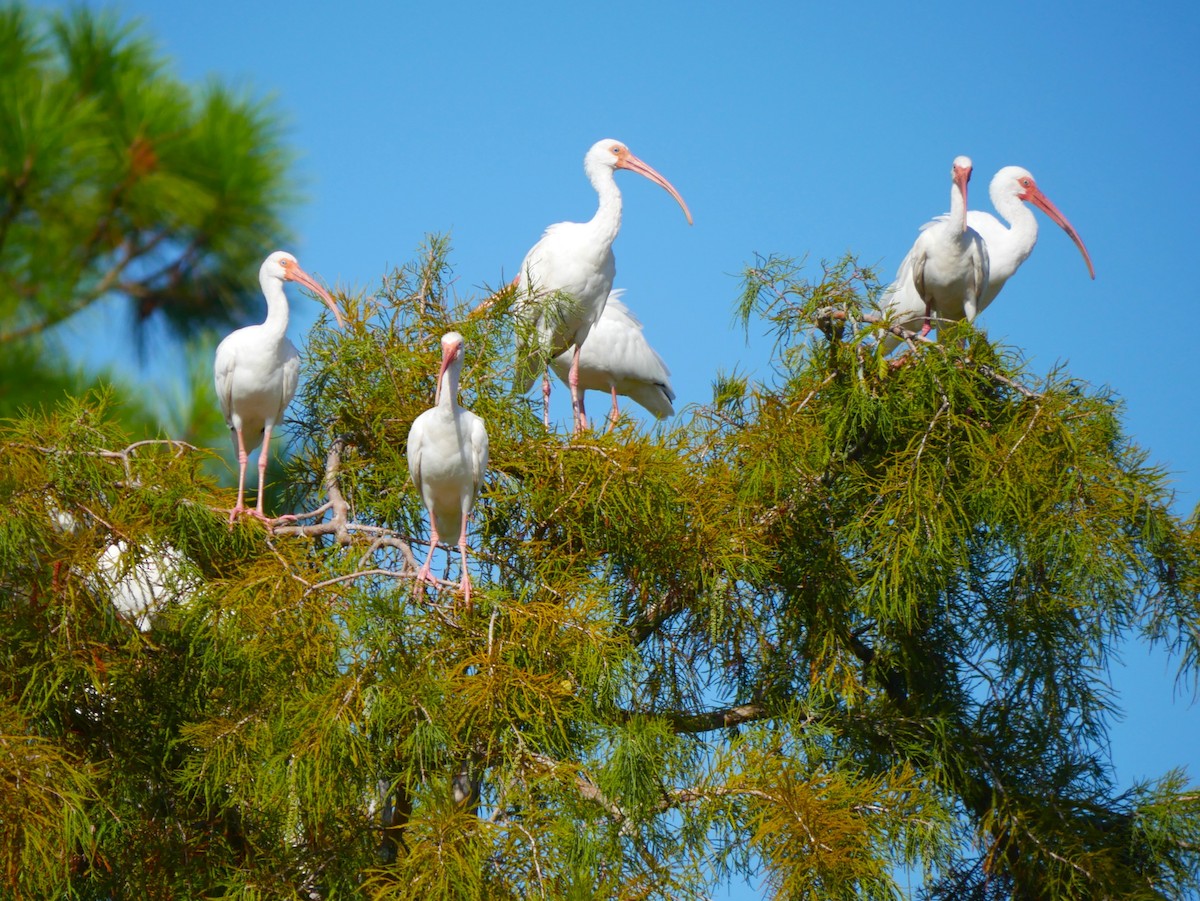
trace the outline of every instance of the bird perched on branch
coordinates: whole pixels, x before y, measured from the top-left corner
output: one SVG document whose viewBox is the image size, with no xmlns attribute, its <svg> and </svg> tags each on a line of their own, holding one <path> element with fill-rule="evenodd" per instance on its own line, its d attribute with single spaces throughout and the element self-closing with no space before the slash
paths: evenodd
<svg viewBox="0 0 1200 901">
<path fill-rule="evenodd" d="M 199 581 L 188 568 L 185 559 L 172 545 L 165 543 L 146 546 L 132 546 L 121 538 L 107 546 L 97 560 L 97 576 L 100 583 L 110 591 L 111 602 L 122 616 L 135 622 L 139 630 L 145 632 L 151 629 L 154 617 L 171 599 L 186 600 L 199 586 Z"/>
<path fill-rule="evenodd" d="M 290 309 L 283 286 L 285 281 L 294 281 L 308 288 L 328 306 L 340 326 L 344 324 L 340 312 L 329 294 L 301 268 L 291 253 L 277 251 L 268 256 L 260 268 L 259 279 L 267 304 L 267 317 L 263 323 L 238 329 L 226 337 L 217 348 L 214 366 L 215 383 L 218 399 L 238 456 L 239 472 L 237 501 L 229 516 L 230 525 L 244 511 L 265 521 L 262 489 L 269 456 L 269 443 L 272 431 L 282 420 L 283 414 L 294 395 L 298 382 L 300 361 L 298 351 L 286 335 Z M 244 504 L 245 483 L 248 455 L 262 442 L 258 465 L 258 489 L 256 507 L 249 511 Z"/>
<path fill-rule="evenodd" d="M 462 563 L 461 590 L 469 606 L 471 589 L 466 552 L 467 522 L 482 486 L 488 463 L 488 436 L 482 418 L 458 405 L 457 398 L 464 351 L 464 338 L 456 332 L 449 332 L 441 338 L 442 357 L 433 407 L 420 414 L 413 422 L 407 439 L 407 457 L 411 478 L 430 514 L 431 528 L 429 552 L 416 577 L 417 582 L 437 582 L 429 576 L 432 556 L 439 541 L 459 545 Z"/>
<path fill-rule="evenodd" d="M 989 274 L 988 254 L 982 237 L 967 223 L 968 185 L 973 167 L 970 157 L 958 156 L 952 164 L 951 211 L 923 225 L 916 241 L 902 262 L 895 280 L 885 293 L 882 304 L 887 320 L 910 330 L 922 320 L 920 335 L 925 336 L 932 327 L 931 317 L 946 321 L 974 320 L 987 289 Z M 894 347 L 900 340 L 889 335 L 888 343 Z"/>
<path fill-rule="evenodd" d="M 596 214 L 587 223 L 563 222 L 551 225 L 524 258 L 517 280 L 518 295 L 514 307 L 518 321 L 518 369 L 515 386 L 520 393 L 528 390 L 541 372 L 546 396 L 551 385 L 545 368 L 551 359 L 569 348 L 573 354 L 567 381 L 571 389 L 576 431 L 587 424 L 578 383 L 579 350 L 602 313 L 612 287 L 616 267 L 612 247 L 621 225 L 622 200 L 613 175 L 618 168 L 637 172 L 664 188 L 677 200 L 691 225 L 691 214 L 678 191 L 663 176 L 630 152 L 624 144 L 610 138 L 595 143 L 585 155 L 584 169 L 600 200 Z"/>
<path fill-rule="evenodd" d="M 585 391 L 596 390 L 611 393 L 612 403 L 610 426 L 619 418 L 617 395 L 628 396 L 659 419 L 674 415 L 673 403 L 675 395 L 670 383 L 670 372 L 660 355 L 650 346 L 644 335 L 642 324 L 622 301 L 623 289 L 614 289 L 609 296 L 600 317 L 579 349 L 578 380 L 581 410 Z M 567 384 L 574 350 L 568 349 L 551 360 L 551 366 L 562 381 Z M 548 402 L 545 415 L 548 423 Z"/>
<path fill-rule="evenodd" d="M 997 172 L 990 183 L 989 194 L 994 208 L 1009 225 L 987 212 L 971 210 L 966 213 L 966 225 L 982 238 L 988 261 L 988 276 L 986 288 L 980 292 L 976 305 L 976 315 L 989 306 L 1007 282 L 1030 255 L 1038 239 L 1038 225 L 1036 217 L 1026 204 L 1031 203 L 1043 211 L 1064 230 L 1080 250 L 1091 277 L 1095 279 L 1095 271 L 1087 249 L 1075 228 L 1041 190 L 1028 170 L 1017 166 L 1007 166 Z M 884 308 L 890 312 L 892 323 L 911 326 L 921 312 L 914 292 L 902 295 L 889 290 L 884 299 Z M 886 341 L 888 352 L 900 341 L 890 336 Z M 948 216 L 941 216 L 929 225 L 944 221 Z M 895 286 L 903 287 L 899 277 Z"/>
</svg>

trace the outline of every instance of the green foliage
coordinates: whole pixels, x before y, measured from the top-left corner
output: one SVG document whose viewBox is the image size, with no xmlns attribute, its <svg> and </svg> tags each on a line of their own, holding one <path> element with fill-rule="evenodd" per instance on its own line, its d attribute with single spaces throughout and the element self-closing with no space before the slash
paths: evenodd
<svg viewBox="0 0 1200 901">
<path fill-rule="evenodd" d="M 213 82 L 197 90 L 177 80 L 143 31 L 112 14 L 81 7 L 65 12 L 36 11 L 19 1 L 0 5 L 0 217 L 0 414 L 9 417 L 100 388 L 109 393 L 128 434 L 143 439 L 168 434 L 180 440 L 228 449 L 227 431 L 211 399 L 211 364 L 216 332 L 260 312 L 262 300 L 252 277 L 263 257 L 288 235 L 281 216 L 297 197 L 290 181 L 291 152 L 283 147 L 281 120 L 273 106 Z M 188 360 L 188 376 L 181 393 L 162 409 L 147 398 L 159 394 L 108 373 L 85 372 L 65 347 L 59 325 L 92 306 L 94 322 L 126 311 L 140 349 L 150 325 Z M 215 460 L 209 466 L 229 479 L 228 470 Z"/>
<path fill-rule="evenodd" d="M 0 642 L 0 790 L 19 815 L 4 819 L 0 862 L 17 897 L 700 898 L 732 874 L 758 874 L 777 898 L 898 898 L 897 867 L 923 875 L 925 898 L 1176 898 L 1198 889 L 1200 802 L 1180 771 L 1119 794 L 1107 762 L 1107 725 L 1119 709 L 1106 678 L 1111 649 L 1138 634 L 1171 650 L 1194 681 L 1200 647 L 1200 557 L 1195 524 L 1174 518 L 1164 476 L 1121 431 L 1119 403 L 1057 372 L 1035 381 L 1012 354 L 964 326 L 892 363 L 880 356 L 871 277 L 844 259 L 811 284 L 792 262 L 766 259 L 749 272 L 740 315 L 777 335 L 772 381 L 720 376 L 712 402 L 648 433 L 625 420 L 609 433 L 557 434 L 542 427 L 538 406 L 512 391 L 518 333 L 507 288 L 476 308 L 453 302 L 448 241 L 436 236 L 372 296 L 343 297 L 345 331 L 319 324 L 310 337 L 302 395 L 293 409 L 287 504 L 313 515 L 269 528 L 249 519 L 227 527 L 228 492 L 213 487 L 210 456 L 177 442 L 132 444 L 113 422 L 110 395 L 89 395 L 9 424 L 0 474 Z M 467 338 L 461 402 L 487 421 L 492 463 L 469 537 L 476 590 L 470 608 L 454 592 L 458 555 L 438 550 L 438 587 L 413 583 L 429 529 L 402 451 L 413 419 L 432 402 L 441 334 L 453 328 Z M 99 555 L 117 538 L 149 555 L 170 544 L 192 581 L 159 604 L 145 633 L 112 608 L 116 586 L 97 577 Z"/>
<path fill-rule="evenodd" d="M 127 297 L 138 325 L 157 313 L 180 336 L 195 327 L 233 322 L 258 303 L 250 273 L 285 233 L 279 214 L 295 198 L 288 182 L 289 153 L 282 148 L 278 117 L 269 106 L 214 84 L 198 92 L 174 80 L 148 40 L 110 13 L 94 13 L 83 7 L 64 14 L 34 15 L 18 2 L 0 8 L 5 90 L 0 101 L 0 316 L 6 324 L 0 342 L 6 344 L 39 333 L 106 296 Z"/>
</svg>

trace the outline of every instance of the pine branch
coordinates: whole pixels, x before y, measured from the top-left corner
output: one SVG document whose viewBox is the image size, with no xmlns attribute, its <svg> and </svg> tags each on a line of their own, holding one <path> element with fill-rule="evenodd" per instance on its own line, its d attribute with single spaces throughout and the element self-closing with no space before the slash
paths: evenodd
<svg viewBox="0 0 1200 901">
<path fill-rule="evenodd" d="M 674 711 L 654 711 L 638 712 L 626 710 L 619 710 L 620 722 L 627 722 L 633 719 L 649 716 L 664 720 L 676 734 L 694 734 L 736 727 L 743 724 L 771 718 L 776 714 L 766 705 L 759 701 L 720 709 L 691 714 Z"/>
<path fill-rule="evenodd" d="M 125 256 L 107 270 L 90 290 L 77 293 L 75 297 L 60 307 L 46 314 L 40 319 L 21 327 L 0 332 L 0 345 L 20 340 L 44 332 L 75 315 L 116 287 L 122 274 L 132 258 L 132 244 L 123 244 Z"/>
<path fill-rule="evenodd" d="M 368 548 L 362 559 L 375 550 L 385 547 L 400 551 L 406 565 L 401 573 L 383 572 L 398 577 L 413 577 L 419 568 L 411 549 L 412 540 L 400 537 L 394 530 L 351 522 L 349 505 L 340 489 L 339 478 L 342 456 L 347 442 L 343 437 L 334 439 L 326 459 L 323 484 L 329 501 L 312 512 L 293 515 L 293 519 L 307 519 L 323 517 L 326 512 L 332 511 L 331 519 L 308 525 L 271 525 L 272 535 L 311 537 L 332 536 L 344 547 L 367 540 Z M 331 580 L 329 584 L 364 575 L 376 574 L 376 569 Z"/>
</svg>

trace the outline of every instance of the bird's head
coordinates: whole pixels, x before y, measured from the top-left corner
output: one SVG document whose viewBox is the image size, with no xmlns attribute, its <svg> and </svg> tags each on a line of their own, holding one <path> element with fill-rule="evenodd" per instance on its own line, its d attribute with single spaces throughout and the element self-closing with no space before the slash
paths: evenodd
<svg viewBox="0 0 1200 901">
<path fill-rule="evenodd" d="M 1081 238 L 1067 219 L 1040 189 L 1029 170 L 1016 166 L 1009 166 L 1000 170 L 993 179 L 991 189 L 994 204 L 999 208 L 998 197 L 1013 196 L 1022 201 L 1031 203 L 1040 209 L 1065 231 L 1071 238 L 1083 255 L 1091 277 L 1095 279 L 1095 271 L 1089 254 Z"/>
<path fill-rule="evenodd" d="M 265 284 L 267 280 L 273 279 L 280 282 L 293 281 L 300 283 L 322 299 L 331 311 L 340 328 L 345 325 L 339 309 L 327 291 L 300 267 L 294 255 L 285 251 L 276 251 L 269 255 L 260 268 L 260 282 Z"/>
<path fill-rule="evenodd" d="M 632 153 L 624 143 L 614 139 L 604 139 L 594 144 L 585 156 L 584 167 L 589 176 L 598 171 L 607 170 L 625 169 L 636 172 L 651 180 L 669 192 L 681 207 L 689 224 L 693 222 L 689 209 L 681 196 L 671 183 L 655 170 Z"/>
</svg>

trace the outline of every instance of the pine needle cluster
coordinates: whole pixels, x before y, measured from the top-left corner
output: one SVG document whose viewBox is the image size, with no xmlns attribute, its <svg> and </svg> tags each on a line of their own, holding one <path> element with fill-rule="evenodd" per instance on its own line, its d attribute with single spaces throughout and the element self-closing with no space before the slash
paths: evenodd
<svg viewBox="0 0 1200 901">
<path fill-rule="evenodd" d="M 19 2 L 0 6 L 0 70 L 5 82 L 0 104 L 0 299 L 0 347 L 34 338 L 102 298 L 125 297 L 137 332 L 154 315 L 181 338 L 194 329 L 236 321 L 260 304 L 256 289 L 244 278 L 287 232 L 279 216 L 296 196 L 288 181 L 291 153 L 284 148 L 279 116 L 271 107 L 214 82 L 197 91 L 175 79 L 150 41 L 111 13 L 81 9 L 55 14 L 35 13 Z"/>
</svg>

